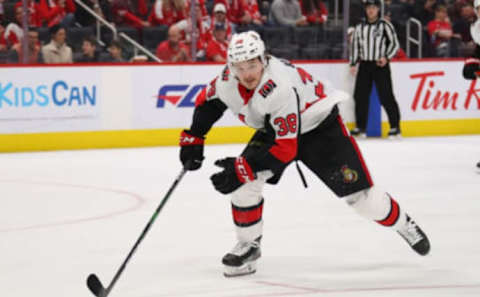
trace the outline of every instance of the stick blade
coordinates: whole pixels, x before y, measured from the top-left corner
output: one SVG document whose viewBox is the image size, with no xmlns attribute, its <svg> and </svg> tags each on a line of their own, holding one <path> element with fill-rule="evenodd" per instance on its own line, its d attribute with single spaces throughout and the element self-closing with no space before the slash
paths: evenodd
<svg viewBox="0 0 480 297">
<path fill-rule="evenodd" d="M 90 290 L 95 296 L 100 297 L 105 297 L 106 295 L 106 291 L 99 279 L 95 274 L 90 274 L 87 279 L 87 285 Z"/>
</svg>

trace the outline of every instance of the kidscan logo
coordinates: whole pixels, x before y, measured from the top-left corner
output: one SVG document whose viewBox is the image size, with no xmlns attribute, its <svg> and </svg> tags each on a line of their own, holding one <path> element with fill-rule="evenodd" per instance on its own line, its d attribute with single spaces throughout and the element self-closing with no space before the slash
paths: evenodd
<svg viewBox="0 0 480 297">
<path fill-rule="evenodd" d="M 191 86 L 186 84 L 184 85 L 165 85 L 160 88 L 158 92 L 157 99 L 157 108 L 163 108 L 165 105 L 165 101 L 167 101 L 174 105 L 178 107 L 195 107 L 195 100 L 200 93 L 206 86 L 205 84 L 200 84 Z"/>
<path fill-rule="evenodd" d="M 16 86 L 11 82 L 6 83 L 0 82 L 0 109 L 8 107 L 21 108 L 26 108 L 35 106 L 42 107 L 53 106 L 60 107 L 83 106 L 88 105 L 95 106 L 96 102 L 96 86 L 76 86 L 67 84 L 65 81 L 59 80 L 50 85 L 45 84 L 34 86 Z"/>
</svg>

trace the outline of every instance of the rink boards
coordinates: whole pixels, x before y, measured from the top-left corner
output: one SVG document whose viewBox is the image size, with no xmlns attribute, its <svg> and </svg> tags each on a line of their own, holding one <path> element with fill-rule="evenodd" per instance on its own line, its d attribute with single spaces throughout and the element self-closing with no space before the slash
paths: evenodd
<svg viewBox="0 0 480 297">
<path fill-rule="evenodd" d="M 190 125 L 196 97 L 213 78 L 221 73 L 223 66 L 215 64 L 145 65 L 124 65 L 81 65 L 0 67 L 0 151 L 19 151 L 94 148 L 177 145 L 180 130 Z M 402 115 L 402 128 L 404 136 L 480 134 L 480 82 L 464 80 L 462 76 L 463 60 L 423 60 L 419 62 L 395 62 L 391 64 L 394 90 Z M 349 67 L 344 61 L 295 63 L 317 77 L 330 80 L 336 87 L 352 92 L 355 79 L 349 74 Z M 207 137 L 207 143 L 236 143 L 245 141 L 254 133 L 228 111 Z M 350 126 L 353 121 L 353 100 L 351 99 L 340 105 L 342 116 Z M 385 114 L 382 114 L 382 133 L 388 129 Z"/>
</svg>

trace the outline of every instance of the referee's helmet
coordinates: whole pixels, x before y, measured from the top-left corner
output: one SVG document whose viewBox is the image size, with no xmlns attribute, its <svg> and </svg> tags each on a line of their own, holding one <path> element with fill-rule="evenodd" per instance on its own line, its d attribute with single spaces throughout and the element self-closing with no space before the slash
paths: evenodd
<svg viewBox="0 0 480 297">
<path fill-rule="evenodd" d="M 381 0 L 365 0 L 364 3 L 365 6 L 371 5 L 375 5 L 379 7 L 381 6 Z M 479 0 L 475 0 L 477 1 Z"/>
</svg>

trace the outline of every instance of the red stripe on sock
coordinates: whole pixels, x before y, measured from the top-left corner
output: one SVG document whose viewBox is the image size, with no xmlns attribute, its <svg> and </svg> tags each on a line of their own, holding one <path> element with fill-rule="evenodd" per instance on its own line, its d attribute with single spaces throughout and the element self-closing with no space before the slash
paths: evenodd
<svg viewBox="0 0 480 297">
<path fill-rule="evenodd" d="M 368 182 L 370 186 L 373 186 L 373 181 L 370 174 L 367 166 L 364 160 L 361 152 L 359 148 L 355 139 L 351 136 L 350 136 L 348 131 L 345 126 L 341 117 L 337 115 L 337 121 L 338 121 L 343 133 L 343 135 L 347 137 L 352 144 L 355 150 L 361 164 L 363 170 L 366 176 Z"/>
<path fill-rule="evenodd" d="M 263 206 L 263 200 L 262 203 L 257 206 L 253 208 L 246 208 L 245 210 L 234 206 L 232 204 L 232 212 L 235 223 L 240 224 L 247 224 L 252 223 L 258 221 L 262 218 Z"/>
<path fill-rule="evenodd" d="M 399 217 L 400 211 L 399 205 L 398 204 L 394 199 L 390 197 L 391 205 L 391 209 L 387 217 L 384 219 L 380 221 L 376 221 L 381 225 L 389 227 L 394 225 L 397 221 Z"/>
</svg>

